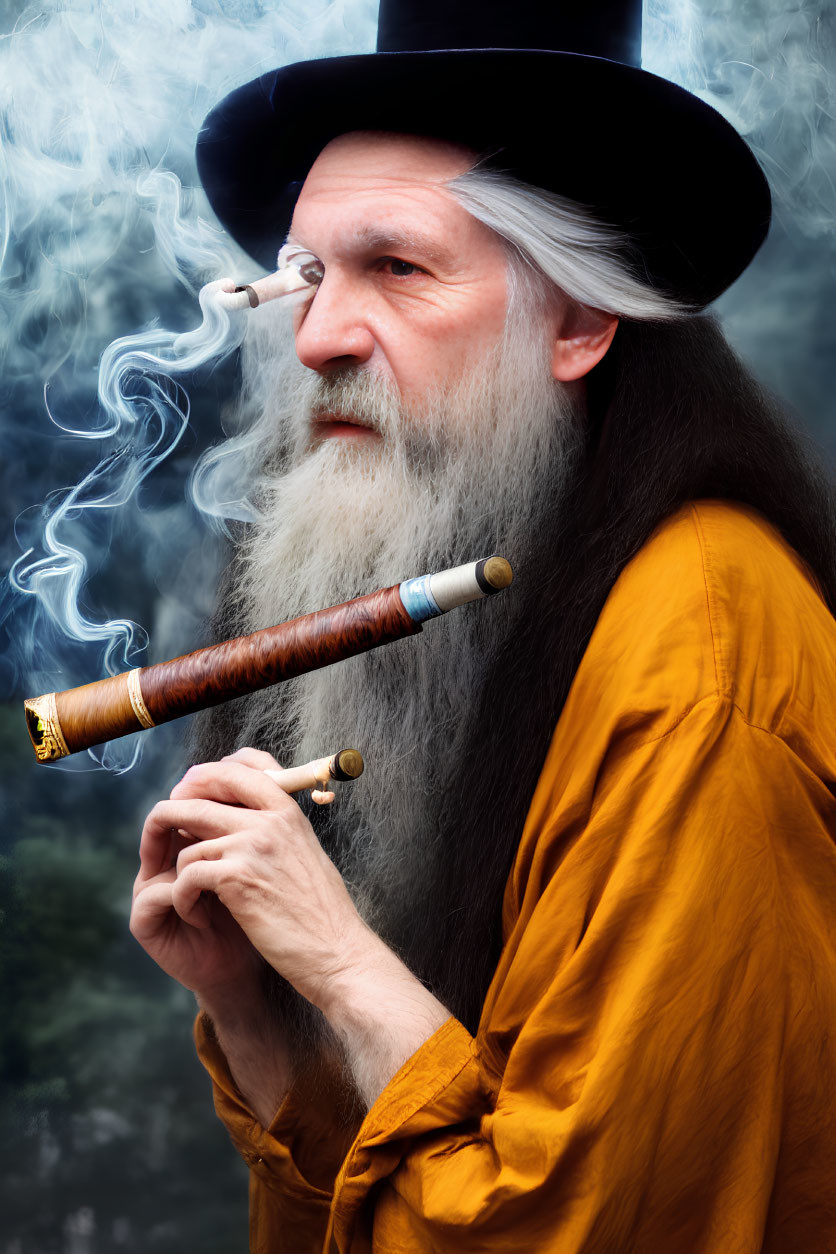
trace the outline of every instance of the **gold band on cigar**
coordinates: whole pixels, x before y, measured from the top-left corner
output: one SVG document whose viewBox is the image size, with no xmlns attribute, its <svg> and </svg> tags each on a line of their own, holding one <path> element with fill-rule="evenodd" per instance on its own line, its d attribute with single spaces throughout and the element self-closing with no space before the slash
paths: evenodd
<svg viewBox="0 0 836 1254">
<path fill-rule="evenodd" d="M 146 706 L 142 695 L 139 678 L 142 668 L 137 668 L 128 672 L 127 679 L 128 694 L 133 711 L 143 729 L 152 729 L 155 725 Z"/>
<path fill-rule="evenodd" d="M 38 762 L 55 761 L 71 753 L 62 732 L 57 711 L 56 693 L 52 692 L 35 698 L 26 699 L 24 703 L 27 723 Z"/>
</svg>

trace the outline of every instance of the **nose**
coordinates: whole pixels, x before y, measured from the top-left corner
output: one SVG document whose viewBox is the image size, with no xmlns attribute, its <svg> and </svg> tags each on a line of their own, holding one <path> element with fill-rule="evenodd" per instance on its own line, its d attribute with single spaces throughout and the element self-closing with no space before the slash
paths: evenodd
<svg viewBox="0 0 836 1254">
<path fill-rule="evenodd" d="M 295 348 L 300 362 L 310 369 L 321 372 L 366 363 L 371 357 L 375 347 L 374 336 L 364 320 L 361 304 L 349 283 L 341 282 L 338 276 L 325 274 L 295 331 Z"/>
</svg>

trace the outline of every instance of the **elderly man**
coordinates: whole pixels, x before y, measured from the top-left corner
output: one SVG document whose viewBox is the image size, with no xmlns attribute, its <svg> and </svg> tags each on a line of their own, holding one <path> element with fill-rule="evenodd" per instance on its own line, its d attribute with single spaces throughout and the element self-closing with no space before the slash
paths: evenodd
<svg viewBox="0 0 836 1254">
<path fill-rule="evenodd" d="M 253 1250 L 775 1251 L 836 1249 L 836 1071 L 832 1043 L 836 974 L 829 916 L 835 898 L 833 709 L 836 581 L 829 496 L 700 308 L 739 274 L 762 239 L 769 208 L 761 176 L 741 141 L 704 106 L 636 69 L 582 53 L 624 53 L 628 14 L 606 14 L 615 42 L 601 48 L 567 19 L 570 52 L 400 52 L 465 39 L 454 15 L 385 8 L 383 54 L 290 68 L 243 90 L 210 121 L 202 172 L 220 215 L 255 256 L 274 255 L 285 205 L 295 202 L 289 238 L 321 259 L 322 280 L 296 310 L 292 329 L 260 310 L 246 352 L 244 467 L 260 519 L 242 539 L 220 592 L 217 632 L 244 631 L 494 549 L 510 556 L 518 577 L 505 597 L 432 624 L 421 641 L 406 641 L 213 713 L 196 736 L 200 761 L 147 818 L 131 927 L 158 963 L 198 995 L 197 1047 L 213 1078 L 217 1109 L 250 1166 Z M 587 101 L 554 122 L 547 155 L 498 135 L 491 151 L 482 124 L 502 64 L 540 96 L 556 74 L 589 87 L 591 114 L 673 108 L 688 152 L 669 151 L 664 215 L 644 189 L 617 188 L 617 141 L 579 136 Z M 371 768 L 331 811 L 307 816 L 265 771 L 356 742 Z M 418 74 L 428 96 L 464 76 L 460 113 L 430 102 L 423 132 L 404 102 Z M 520 15 L 519 48 L 535 47 L 535 10 Z M 715 163 L 735 196 L 718 206 Z M 259 144 L 258 190 L 242 181 Z M 308 120 L 292 109 L 308 90 Z"/>
</svg>

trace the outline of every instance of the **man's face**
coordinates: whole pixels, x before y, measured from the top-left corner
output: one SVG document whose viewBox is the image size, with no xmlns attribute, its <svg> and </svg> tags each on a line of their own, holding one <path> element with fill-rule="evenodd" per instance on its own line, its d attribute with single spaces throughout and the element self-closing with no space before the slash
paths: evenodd
<svg viewBox="0 0 836 1254">
<path fill-rule="evenodd" d="M 405 406 L 419 408 L 429 395 L 447 388 L 480 363 L 502 338 L 507 308 L 506 257 L 498 237 L 470 216 L 443 186 L 473 165 L 473 154 L 443 142 L 410 137 L 349 134 L 330 143 L 315 161 L 299 196 L 289 238 L 315 253 L 325 265 L 324 277 L 312 298 L 298 311 L 295 329 L 297 354 L 303 365 L 325 376 L 352 366 L 362 368 L 394 387 Z M 340 414 L 330 411 L 316 416 L 316 438 L 377 439 L 367 428 L 339 422 Z"/>
<path fill-rule="evenodd" d="M 269 749 L 286 762 L 321 757 L 341 743 L 360 746 L 370 769 L 325 817 L 321 834 L 371 924 L 422 970 L 434 969 L 438 936 L 450 927 L 450 886 L 462 872 L 445 861 L 448 798 L 461 790 L 462 747 L 470 742 L 488 676 L 507 674 L 506 650 L 531 620 L 541 554 L 554 552 L 582 443 L 583 413 L 551 371 L 553 327 L 537 310 L 517 273 L 509 311 L 505 252 L 498 239 L 461 209 L 443 185 L 470 165 L 472 156 L 437 143 L 352 135 L 330 145 L 317 161 L 300 198 L 291 236 L 325 262 L 324 281 L 295 315 L 297 362 L 286 312 L 279 300 L 252 314 L 243 348 L 245 441 L 232 441 L 230 467 L 218 481 L 220 500 L 248 497 L 255 512 L 225 592 L 221 636 L 245 633 L 426 573 L 502 552 L 522 575 L 517 594 L 462 608 L 429 624 L 420 648 L 406 640 L 256 693 L 238 706 L 240 722 L 231 732 L 223 714 L 210 716 L 202 751 L 212 758 L 246 743 Z M 335 422 L 341 411 L 370 428 Z M 403 771 L 414 781 L 411 790 L 402 787 Z"/>
</svg>

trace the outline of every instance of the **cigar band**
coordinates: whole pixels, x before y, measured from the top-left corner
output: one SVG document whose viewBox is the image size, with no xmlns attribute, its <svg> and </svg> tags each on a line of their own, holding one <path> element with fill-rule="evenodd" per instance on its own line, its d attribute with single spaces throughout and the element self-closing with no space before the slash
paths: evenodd
<svg viewBox="0 0 836 1254">
<path fill-rule="evenodd" d="M 52 692 L 38 697 L 27 699 L 24 703 L 29 731 L 38 762 L 50 762 L 69 755 L 70 751 L 63 735 L 57 710 L 56 693 Z"/>
<path fill-rule="evenodd" d="M 399 594 L 404 607 L 414 622 L 422 623 L 443 613 L 432 593 L 430 583 L 431 575 L 422 575 L 403 582 L 399 586 Z"/>
<path fill-rule="evenodd" d="M 155 724 L 146 706 L 142 695 L 139 678 L 142 668 L 137 668 L 127 672 L 127 683 L 128 693 L 132 709 L 140 725 L 145 729 L 153 728 Z"/>
</svg>

